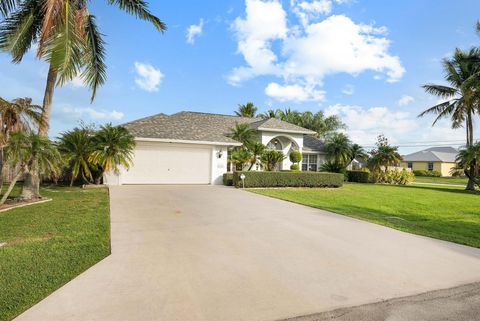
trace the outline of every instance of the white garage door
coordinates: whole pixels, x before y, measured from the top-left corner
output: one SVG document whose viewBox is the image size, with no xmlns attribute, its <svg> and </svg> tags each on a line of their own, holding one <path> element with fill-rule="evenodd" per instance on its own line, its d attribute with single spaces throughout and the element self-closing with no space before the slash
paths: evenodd
<svg viewBox="0 0 480 321">
<path fill-rule="evenodd" d="M 209 184 L 211 173 L 211 159 L 212 151 L 211 147 L 203 146 L 182 144 L 174 145 L 166 143 L 141 142 L 137 142 L 134 157 L 133 165 L 129 171 L 122 173 L 121 178 L 122 184 Z"/>
</svg>

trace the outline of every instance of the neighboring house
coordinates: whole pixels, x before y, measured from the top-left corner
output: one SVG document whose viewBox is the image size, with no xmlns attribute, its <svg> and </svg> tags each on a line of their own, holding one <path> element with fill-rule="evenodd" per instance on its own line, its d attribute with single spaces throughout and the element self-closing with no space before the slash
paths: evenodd
<svg viewBox="0 0 480 321">
<path fill-rule="evenodd" d="M 367 161 L 358 157 L 357 157 L 353 159 L 347 167 L 346 169 L 349 170 L 358 170 L 362 169 L 367 168 Z"/>
<path fill-rule="evenodd" d="M 424 150 L 407 155 L 403 156 L 402 167 L 404 168 L 408 168 L 412 170 L 421 170 L 436 171 L 440 172 L 442 176 L 451 176 L 451 171 L 454 166 L 455 168 L 455 159 L 458 153 L 458 150 L 452 147 L 433 147 Z"/>
<path fill-rule="evenodd" d="M 302 170 L 318 171 L 325 158 L 323 142 L 312 136 L 316 132 L 276 119 L 251 118 L 195 112 L 180 112 L 172 115 L 159 114 L 123 124 L 135 137 L 137 143 L 134 154 L 133 164 L 129 171 L 122 169 L 119 174 L 110 173 L 106 175 L 104 180 L 107 185 L 136 184 L 222 184 L 222 175 L 231 167 L 228 163 L 228 151 L 242 144 L 227 136 L 237 123 L 248 123 L 252 129 L 256 130 L 259 140 L 268 148 L 282 151 L 287 157 L 280 165 L 280 169 L 289 169 L 291 164 L 288 156 L 291 150 L 298 150 L 303 153 Z"/>
</svg>

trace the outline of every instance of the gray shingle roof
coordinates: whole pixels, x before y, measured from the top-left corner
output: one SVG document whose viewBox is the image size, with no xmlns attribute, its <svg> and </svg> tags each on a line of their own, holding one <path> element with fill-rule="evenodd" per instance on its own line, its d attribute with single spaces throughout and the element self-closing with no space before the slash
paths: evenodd
<svg viewBox="0 0 480 321">
<path fill-rule="evenodd" d="M 432 162 L 455 162 L 455 159 L 459 151 L 452 147 L 433 147 L 424 150 L 407 155 L 403 157 L 404 161 L 411 162 L 417 161 Z"/>
<path fill-rule="evenodd" d="M 130 131 L 135 137 L 179 140 L 187 140 L 213 142 L 218 142 L 230 144 L 237 144 L 238 142 L 226 136 L 237 123 L 246 123 L 251 124 L 251 127 L 258 130 L 268 130 L 292 132 L 310 134 L 313 132 L 304 128 L 276 119 L 270 119 L 252 118 L 196 112 L 187 112 L 183 111 L 169 116 L 164 114 L 160 114 L 133 121 L 122 125 Z"/>
<path fill-rule="evenodd" d="M 303 145 L 304 143 L 303 150 L 305 151 L 309 151 L 324 152 L 325 147 L 325 143 L 321 140 L 315 137 L 309 135 L 305 135 L 303 139 Z"/>
</svg>

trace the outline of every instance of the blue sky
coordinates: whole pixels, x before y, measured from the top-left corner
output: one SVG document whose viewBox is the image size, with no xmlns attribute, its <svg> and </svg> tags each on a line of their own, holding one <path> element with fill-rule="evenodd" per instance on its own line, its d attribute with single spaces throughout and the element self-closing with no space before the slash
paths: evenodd
<svg viewBox="0 0 480 321">
<path fill-rule="evenodd" d="M 480 44 L 480 38 L 474 33 L 474 24 L 480 17 L 480 2 L 472 0 L 444 1 L 423 0 L 385 1 L 342 0 L 234 1 L 191 1 L 151 1 L 151 10 L 167 23 L 169 30 L 163 35 L 156 32 L 153 27 L 99 1 L 95 1 L 91 11 L 96 15 L 107 42 L 108 83 L 100 89 L 94 103 L 90 104 L 88 90 L 77 80 L 56 90 L 50 136 L 75 126 L 79 120 L 98 123 L 112 122 L 116 124 L 158 113 L 173 113 L 184 110 L 231 114 L 238 104 L 252 101 L 263 111 L 270 108 L 287 108 L 316 111 L 339 115 L 348 125 L 347 131 L 355 142 L 368 146 L 374 143 L 376 135 L 382 133 L 401 146 L 422 145 L 437 145 L 443 142 L 458 145 L 464 137 L 463 130 L 452 131 L 446 121 L 434 128 L 430 126 L 432 118 L 417 119 L 416 115 L 439 100 L 424 93 L 419 85 L 430 82 L 442 83 L 441 59 L 451 54 L 457 46 L 464 49 Z M 7 54 L 0 54 L 0 95 L 8 99 L 28 96 L 41 103 L 48 65 L 29 54 L 20 65 L 12 65 Z M 409 152 L 423 147 L 402 147 L 401 152 Z"/>
</svg>

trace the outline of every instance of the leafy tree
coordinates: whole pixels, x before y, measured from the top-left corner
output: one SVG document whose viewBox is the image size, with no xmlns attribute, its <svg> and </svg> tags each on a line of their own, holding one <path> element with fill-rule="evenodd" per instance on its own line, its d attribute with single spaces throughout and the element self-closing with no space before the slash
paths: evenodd
<svg viewBox="0 0 480 321">
<path fill-rule="evenodd" d="M 95 149 L 92 153 L 89 159 L 91 163 L 99 168 L 99 173 L 96 179 L 96 183 L 99 184 L 105 172 L 111 172 L 118 173 L 120 166 L 129 169 L 133 160 L 133 153 L 135 146 L 134 136 L 130 134 L 126 128 L 120 126 L 116 127 L 109 124 L 100 127 L 100 129 L 93 138 L 93 142 Z"/>
<path fill-rule="evenodd" d="M 327 160 L 340 166 L 346 167 L 351 159 L 351 153 L 352 151 L 351 146 L 351 142 L 347 135 L 340 133 L 335 133 L 330 137 L 326 140 L 325 147 L 325 151 L 327 155 Z"/>
<path fill-rule="evenodd" d="M 376 148 L 372 149 L 370 152 L 370 158 L 368 161 L 368 166 L 374 171 L 379 171 L 383 166 L 386 173 L 388 170 L 388 166 L 393 166 L 399 163 L 402 159 L 401 155 L 398 152 L 398 147 L 390 145 L 388 140 L 384 135 L 379 135 L 377 138 Z"/>
<path fill-rule="evenodd" d="M 91 163 L 90 158 L 96 147 L 93 140 L 94 132 L 90 129 L 86 127 L 81 127 L 62 133 L 59 139 L 58 148 L 68 164 L 70 171 L 70 186 L 72 186 L 74 182 L 78 177 L 80 175 L 85 182 L 89 182 L 93 180 L 92 170 L 94 169 L 94 165 Z"/>
<path fill-rule="evenodd" d="M 253 143 L 258 139 L 256 131 L 251 128 L 248 123 L 237 123 L 234 128 L 233 127 L 228 135 L 228 136 L 233 139 L 241 143 L 245 146 L 246 146 Z"/>
<path fill-rule="evenodd" d="M 250 162 L 251 164 L 248 170 L 250 171 L 257 162 L 259 158 L 264 152 L 266 148 L 261 142 L 257 141 L 255 141 L 255 142 L 247 144 L 247 149 L 251 154 L 251 158 Z"/>
<path fill-rule="evenodd" d="M 32 172 L 44 175 L 50 175 L 54 176 L 58 175 L 61 170 L 62 159 L 60 154 L 54 144 L 46 138 L 33 133 L 18 132 L 11 135 L 9 146 L 7 149 L 9 163 L 14 167 L 18 168 L 17 172 L 10 184 L 6 192 L 0 201 L 0 204 L 4 204 L 16 183 L 26 172 Z M 24 195 L 23 190 L 20 198 L 31 199 L 31 195 Z"/>
<path fill-rule="evenodd" d="M 262 163 L 267 171 L 273 171 L 273 170 L 277 169 L 279 163 L 280 163 L 286 158 L 281 151 L 271 150 L 265 150 L 265 152 L 261 155 L 260 159 Z"/>
<path fill-rule="evenodd" d="M 47 137 L 55 86 L 64 84 L 79 76 L 92 92 L 91 100 L 95 98 L 97 89 L 106 81 L 105 46 L 102 33 L 98 29 L 95 16 L 90 13 L 89 6 L 93 2 L 85 0 L 1 0 L 0 5 L 0 13 L 6 17 L 0 27 L 0 50 L 11 54 L 13 63 L 19 63 L 32 46 L 36 45 L 38 58 L 46 61 L 49 65 L 42 110 L 42 119 L 39 129 L 39 134 Z M 137 18 L 150 22 L 159 31 L 166 31 L 166 25 L 149 11 L 148 5 L 145 0 L 106 0 L 107 4 L 116 7 Z M 38 194 L 39 184 L 39 178 L 27 173 L 24 184 L 24 189 L 29 189 L 32 195 Z"/>
<path fill-rule="evenodd" d="M 449 85 L 445 85 L 427 84 L 423 86 L 425 91 L 447 101 L 445 101 L 429 108 L 421 113 L 419 117 L 431 114 L 437 115 L 432 125 L 434 125 L 442 118 L 450 118 L 453 129 L 465 126 L 466 132 L 466 147 L 473 145 L 473 118 L 475 113 L 479 112 L 480 96 L 479 98 L 480 78 L 480 48 L 473 48 L 468 51 L 463 51 L 457 48 L 453 57 L 449 59 L 444 59 L 443 63 L 443 67 L 445 74 L 445 79 Z M 469 178 L 466 190 L 471 190 L 475 189 L 473 179 Z M 470 172 L 469 177 L 473 177 L 474 172 Z M 470 170 L 474 171 L 474 166 L 470 166 Z"/>
<path fill-rule="evenodd" d="M 289 158 L 291 162 L 295 164 L 301 162 L 302 158 L 302 154 L 298 151 L 296 150 L 292 150 L 290 153 Z"/>
<path fill-rule="evenodd" d="M 472 145 L 466 146 L 460 150 L 456 158 L 456 164 L 455 170 L 463 170 L 466 176 L 471 180 L 477 185 L 480 186 L 480 181 L 478 178 L 479 174 L 480 154 L 480 142 L 477 142 Z"/>
<path fill-rule="evenodd" d="M 253 118 L 256 117 L 256 113 L 258 109 L 252 102 L 248 102 L 247 104 L 238 105 L 238 111 L 234 111 L 237 116 Z"/>
</svg>

